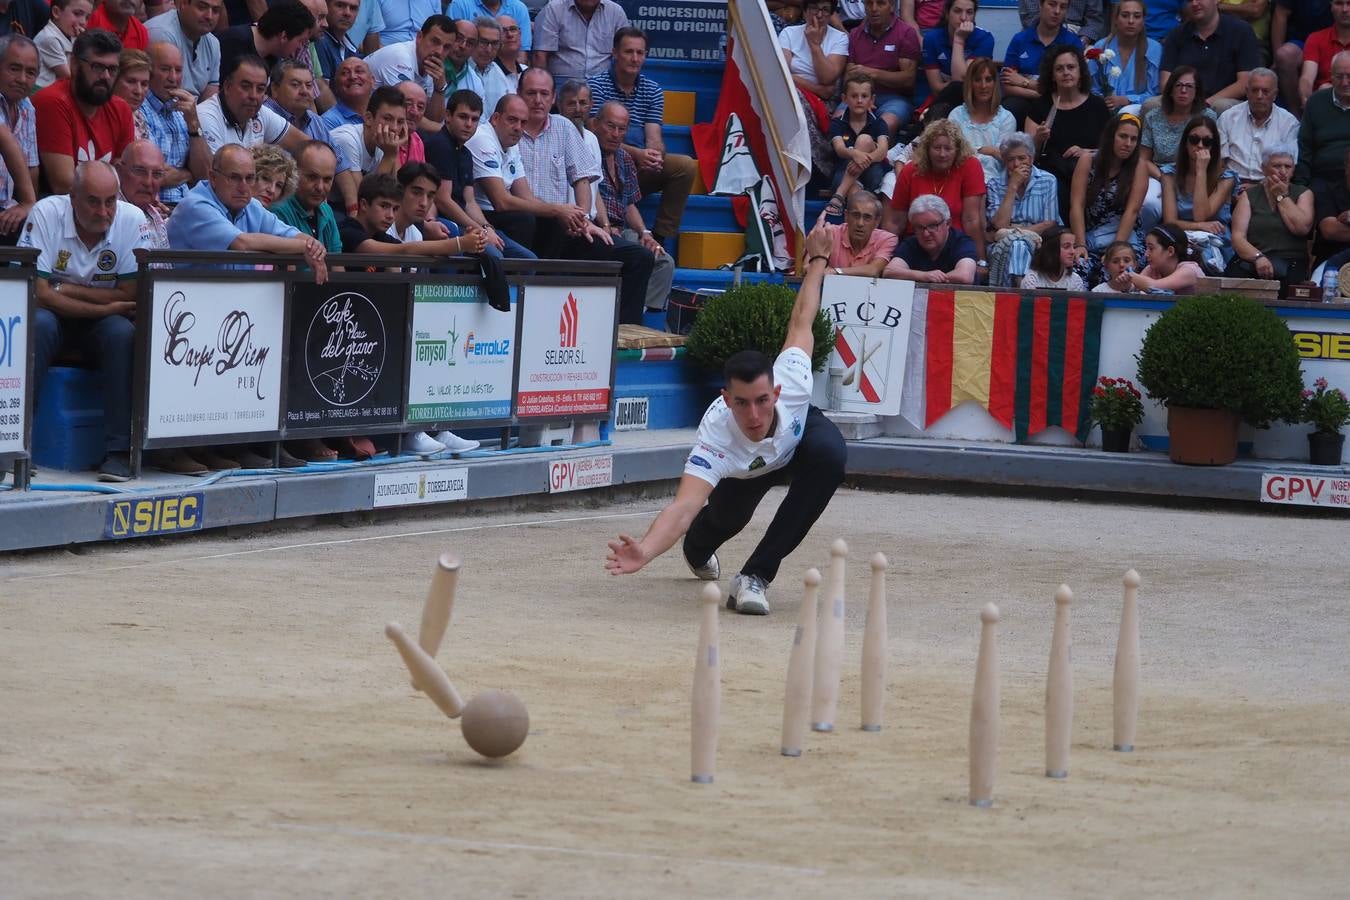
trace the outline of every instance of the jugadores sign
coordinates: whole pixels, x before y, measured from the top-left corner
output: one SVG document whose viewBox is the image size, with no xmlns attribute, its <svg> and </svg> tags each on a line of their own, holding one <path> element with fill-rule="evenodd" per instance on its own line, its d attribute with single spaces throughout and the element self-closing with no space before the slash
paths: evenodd
<svg viewBox="0 0 1350 900">
<path fill-rule="evenodd" d="M 617 294 L 615 286 L 560 287 L 531 285 L 524 288 L 524 309 L 519 354 L 520 368 L 517 415 L 521 417 L 551 417 L 607 413 L 609 408 Z"/>
</svg>

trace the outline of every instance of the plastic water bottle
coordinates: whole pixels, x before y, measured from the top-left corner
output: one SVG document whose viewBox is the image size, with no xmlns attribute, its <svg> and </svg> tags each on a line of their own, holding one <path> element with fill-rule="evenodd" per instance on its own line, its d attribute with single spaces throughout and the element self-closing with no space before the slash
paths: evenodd
<svg viewBox="0 0 1350 900">
<path fill-rule="evenodd" d="M 1325 265 L 1322 280 L 1322 302 L 1337 302 L 1339 298 L 1339 268 Z"/>
</svg>

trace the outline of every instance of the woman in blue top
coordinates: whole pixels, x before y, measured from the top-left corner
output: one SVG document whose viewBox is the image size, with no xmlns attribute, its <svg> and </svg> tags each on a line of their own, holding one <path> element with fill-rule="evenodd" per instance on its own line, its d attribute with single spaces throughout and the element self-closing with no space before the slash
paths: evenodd
<svg viewBox="0 0 1350 900">
<path fill-rule="evenodd" d="M 1128 105 L 1141 104 L 1148 98 L 1159 95 L 1161 43 L 1147 36 L 1144 29 L 1145 7 L 1143 0 L 1122 0 L 1116 7 L 1110 34 L 1093 45 L 1094 49 L 1111 51 L 1115 57 L 1109 61 L 1090 60 L 1089 65 L 1094 91 L 1100 91 L 1103 70 L 1107 73 L 1105 80 L 1112 92 L 1103 98 L 1113 113 Z M 1110 74 L 1114 70 L 1119 71 L 1114 77 Z"/>
<path fill-rule="evenodd" d="M 929 119 L 945 116 L 950 109 L 962 102 L 962 83 L 969 60 L 982 57 L 993 58 L 995 40 L 991 33 L 975 25 L 975 16 L 978 9 L 978 0 L 946 0 L 943 15 L 943 24 L 924 33 L 923 40 L 923 64 L 928 85 L 933 96 L 933 104 L 928 114 Z"/>
</svg>

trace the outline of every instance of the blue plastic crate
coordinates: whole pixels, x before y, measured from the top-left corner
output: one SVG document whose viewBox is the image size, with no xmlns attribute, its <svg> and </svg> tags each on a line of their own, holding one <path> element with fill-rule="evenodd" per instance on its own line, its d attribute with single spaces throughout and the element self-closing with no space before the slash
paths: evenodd
<svg viewBox="0 0 1350 900">
<path fill-rule="evenodd" d="M 99 370 L 53 366 L 48 372 L 36 406 L 33 433 L 33 459 L 39 467 L 71 471 L 79 471 L 97 466 L 105 457 L 105 438 L 101 376 Z"/>
</svg>

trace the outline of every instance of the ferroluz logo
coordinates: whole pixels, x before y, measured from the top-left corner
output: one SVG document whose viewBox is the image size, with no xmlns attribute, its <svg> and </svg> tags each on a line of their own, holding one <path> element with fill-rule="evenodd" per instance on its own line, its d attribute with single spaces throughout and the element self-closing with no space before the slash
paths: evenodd
<svg viewBox="0 0 1350 900">
<path fill-rule="evenodd" d="M 560 337 L 559 348 L 570 348 L 578 346 L 579 318 L 579 308 L 575 297 L 570 291 L 562 307 L 560 318 Z"/>
</svg>

